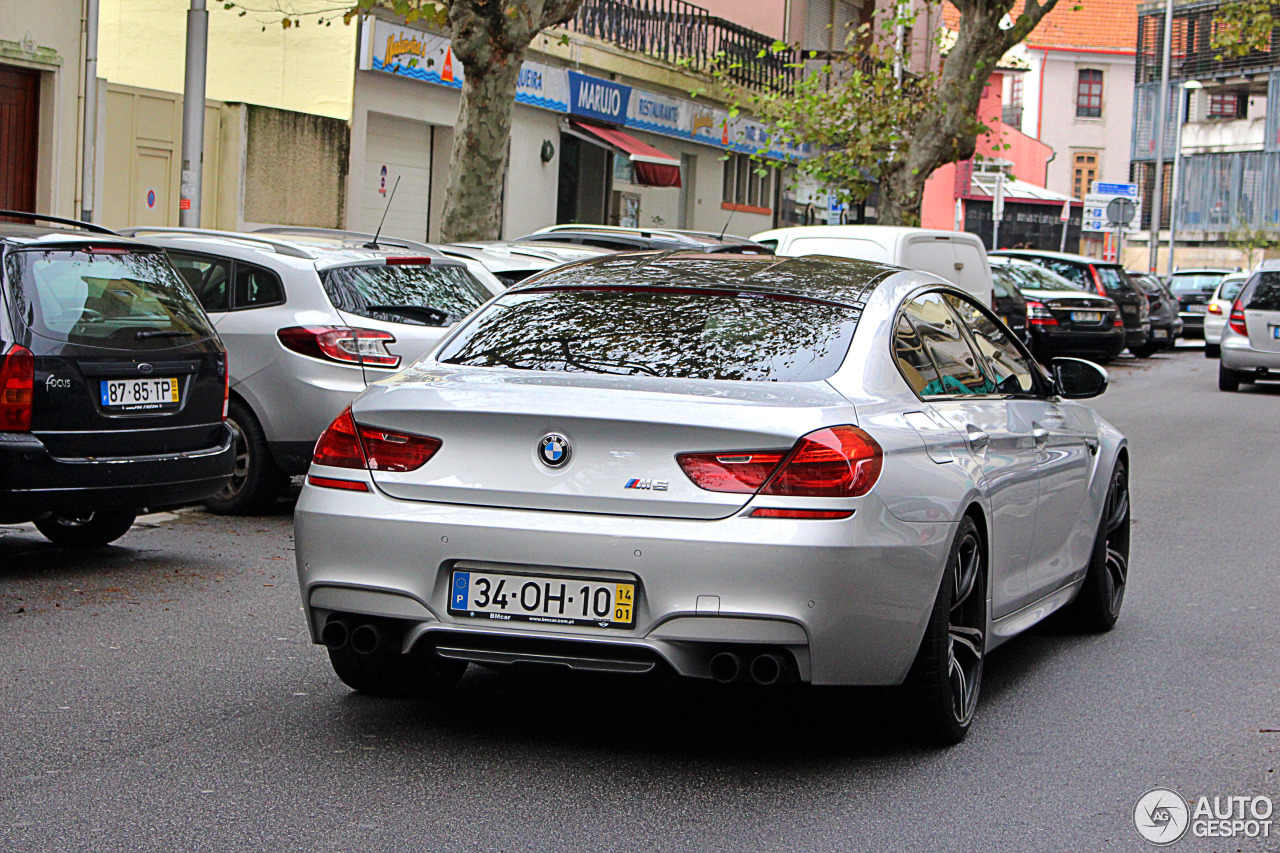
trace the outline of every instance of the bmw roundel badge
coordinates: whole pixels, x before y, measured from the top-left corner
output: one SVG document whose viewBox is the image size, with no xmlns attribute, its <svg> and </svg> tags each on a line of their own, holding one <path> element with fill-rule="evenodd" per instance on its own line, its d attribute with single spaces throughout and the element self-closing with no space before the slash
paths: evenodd
<svg viewBox="0 0 1280 853">
<path fill-rule="evenodd" d="M 544 436 L 539 443 L 539 456 L 542 462 L 549 467 L 556 468 L 562 467 L 569 461 L 571 450 L 569 443 L 565 437 L 556 433 L 551 433 Z"/>
</svg>

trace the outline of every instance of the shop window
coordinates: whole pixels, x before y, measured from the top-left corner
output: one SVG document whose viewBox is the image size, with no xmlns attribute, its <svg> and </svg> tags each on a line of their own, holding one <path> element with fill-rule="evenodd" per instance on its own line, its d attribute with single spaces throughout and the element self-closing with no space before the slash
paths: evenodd
<svg viewBox="0 0 1280 853">
<path fill-rule="evenodd" d="M 1243 97 L 1238 93 L 1209 94 L 1208 99 L 1208 119 L 1235 119 L 1244 117 L 1242 106 Z"/>
<path fill-rule="evenodd" d="M 1078 72 L 1077 97 L 1077 117 L 1100 118 L 1102 113 L 1103 83 L 1103 71 L 1094 69 L 1083 69 Z"/>
<path fill-rule="evenodd" d="M 1092 191 L 1093 182 L 1097 179 L 1098 169 L 1098 155 L 1094 153 L 1076 153 L 1073 158 L 1073 198 L 1083 199 L 1084 195 Z"/>
</svg>

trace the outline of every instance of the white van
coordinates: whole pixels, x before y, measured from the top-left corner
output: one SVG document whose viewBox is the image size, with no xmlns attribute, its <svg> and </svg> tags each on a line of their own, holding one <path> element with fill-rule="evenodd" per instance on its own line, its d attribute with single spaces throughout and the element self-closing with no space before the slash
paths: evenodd
<svg viewBox="0 0 1280 853">
<path fill-rule="evenodd" d="M 992 277 L 983 241 L 971 233 L 900 227 L 861 225 L 837 226 L 809 226 L 775 229 L 755 234 L 751 239 L 768 247 L 781 256 L 828 255 L 885 263 L 934 274 L 975 295 L 991 306 L 993 293 Z"/>
</svg>

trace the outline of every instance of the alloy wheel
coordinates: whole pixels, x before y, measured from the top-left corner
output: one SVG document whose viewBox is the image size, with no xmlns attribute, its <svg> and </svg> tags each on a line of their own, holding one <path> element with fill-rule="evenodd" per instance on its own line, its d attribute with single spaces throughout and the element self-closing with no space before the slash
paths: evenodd
<svg viewBox="0 0 1280 853">
<path fill-rule="evenodd" d="M 1122 603 L 1127 582 L 1130 539 L 1130 501 L 1127 482 L 1127 471 L 1122 467 L 1117 468 L 1109 488 L 1106 502 L 1105 533 L 1106 552 L 1105 559 L 1107 591 L 1111 612 L 1118 612 Z"/>
<path fill-rule="evenodd" d="M 248 442 L 243 430 L 235 420 L 228 418 L 226 423 L 232 428 L 235 451 L 235 461 L 232 476 L 228 483 L 214 496 L 218 500 L 227 501 L 235 498 L 242 492 L 248 479 L 250 455 Z"/>
<path fill-rule="evenodd" d="M 948 632 L 948 680 L 955 719 L 962 724 L 968 724 L 976 708 L 984 660 L 985 614 L 984 563 L 982 544 L 976 533 L 969 532 L 959 544 L 955 559 L 949 569 L 952 574 L 952 595 Z"/>
</svg>

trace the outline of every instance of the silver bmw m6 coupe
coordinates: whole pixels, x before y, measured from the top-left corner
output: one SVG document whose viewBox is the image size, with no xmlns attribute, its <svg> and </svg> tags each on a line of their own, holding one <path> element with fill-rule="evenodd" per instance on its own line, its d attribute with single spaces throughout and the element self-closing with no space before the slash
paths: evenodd
<svg viewBox="0 0 1280 853">
<path fill-rule="evenodd" d="M 297 569 L 312 639 L 327 646 L 336 674 L 356 691 L 425 697 L 452 688 L 467 666 L 545 665 L 620 673 L 666 672 L 716 682 L 902 685 L 922 736 L 943 744 L 961 740 L 972 722 L 988 652 L 1053 613 L 1084 631 L 1109 630 L 1118 616 L 1126 586 L 1129 545 L 1128 451 L 1125 437 L 1082 402 L 1105 391 L 1107 374 L 1090 362 L 1057 358 L 1045 372 L 984 305 L 930 274 L 833 257 L 767 258 L 674 252 L 604 256 L 538 274 L 479 309 L 421 362 L 363 392 L 321 437 L 296 511 Z"/>
</svg>

